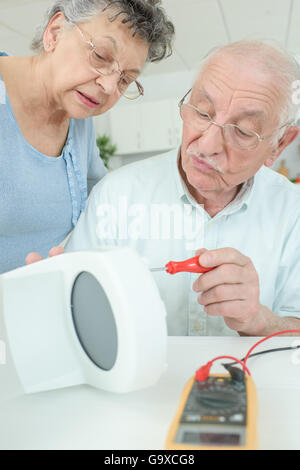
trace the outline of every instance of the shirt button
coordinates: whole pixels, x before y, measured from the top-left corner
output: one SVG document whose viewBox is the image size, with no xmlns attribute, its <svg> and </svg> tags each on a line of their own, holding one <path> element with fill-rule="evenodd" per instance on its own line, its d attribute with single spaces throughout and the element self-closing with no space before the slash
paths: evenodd
<svg viewBox="0 0 300 470">
<path fill-rule="evenodd" d="M 199 331 L 201 327 L 199 323 L 197 321 L 194 325 L 194 329 L 195 331 Z"/>
</svg>

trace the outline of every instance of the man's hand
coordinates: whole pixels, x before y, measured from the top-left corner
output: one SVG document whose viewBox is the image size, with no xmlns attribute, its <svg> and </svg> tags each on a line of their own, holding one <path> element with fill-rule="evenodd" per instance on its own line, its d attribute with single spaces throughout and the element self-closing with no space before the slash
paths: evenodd
<svg viewBox="0 0 300 470">
<path fill-rule="evenodd" d="M 33 252 L 31 252 L 31 253 L 27 255 L 26 260 L 25 260 L 27 265 L 43 260 L 42 256 L 37 253 Z M 64 253 L 64 249 L 60 246 L 54 246 L 49 252 L 49 257 L 51 257 L 59 255 Z"/>
<path fill-rule="evenodd" d="M 223 316 L 228 327 L 241 333 L 252 335 L 258 335 L 265 327 L 264 307 L 259 302 L 259 280 L 258 275 L 250 258 L 246 257 L 238 251 L 232 248 L 223 248 L 214 250 L 199 250 L 199 263 L 205 267 L 210 267 L 215 266 L 216 268 L 200 276 L 195 282 L 193 288 L 197 292 L 201 292 L 198 298 L 198 303 L 204 305 L 204 310 L 208 315 L 217 316 Z"/>
</svg>

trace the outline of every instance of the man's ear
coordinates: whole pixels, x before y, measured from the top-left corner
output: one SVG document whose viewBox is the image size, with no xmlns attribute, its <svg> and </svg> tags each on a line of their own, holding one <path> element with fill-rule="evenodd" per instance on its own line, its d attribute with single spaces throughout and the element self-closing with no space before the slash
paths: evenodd
<svg viewBox="0 0 300 470">
<path fill-rule="evenodd" d="M 264 165 L 268 167 L 272 166 L 279 157 L 285 148 L 289 145 L 296 139 L 300 132 L 300 127 L 296 126 L 290 126 L 286 131 L 282 137 L 273 148 L 271 155 L 264 163 Z"/>
</svg>

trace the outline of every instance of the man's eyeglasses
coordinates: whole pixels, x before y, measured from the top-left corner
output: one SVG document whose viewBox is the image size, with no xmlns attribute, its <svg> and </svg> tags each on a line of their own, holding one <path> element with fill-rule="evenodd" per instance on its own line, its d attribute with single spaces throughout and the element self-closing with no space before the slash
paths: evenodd
<svg viewBox="0 0 300 470">
<path fill-rule="evenodd" d="M 117 60 L 113 57 L 109 51 L 109 47 L 106 46 L 107 39 L 103 39 L 103 44 L 96 47 L 93 42 L 92 37 L 89 41 L 80 27 L 76 24 L 74 24 L 81 36 L 84 42 L 89 45 L 90 49 L 89 56 L 90 63 L 93 69 L 98 73 L 106 76 L 115 73 L 119 73 L 120 77 L 118 83 L 118 89 L 121 94 L 128 99 L 133 100 L 144 95 L 144 90 L 141 84 L 133 77 L 131 75 L 121 71 Z"/>
<path fill-rule="evenodd" d="M 182 99 L 179 103 L 180 113 L 182 119 L 185 124 L 198 130 L 199 131 L 204 132 L 213 124 L 221 128 L 222 130 L 224 141 L 231 147 L 244 150 L 253 150 L 263 141 L 273 136 L 278 131 L 283 128 L 292 124 L 291 122 L 285 124 L 268 136 L 262 137 L 256 132 L 239 126 L 234 124 L 228 124 L 222 125 L 213 121 L 208 113 L 188 103 L 187 102 L 192 90 L 192 88 Z"/>
</svg>

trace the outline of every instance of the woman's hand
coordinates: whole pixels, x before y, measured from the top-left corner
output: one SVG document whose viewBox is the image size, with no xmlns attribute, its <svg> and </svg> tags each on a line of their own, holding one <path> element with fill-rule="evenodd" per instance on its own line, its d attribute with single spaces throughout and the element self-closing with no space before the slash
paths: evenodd
<svg viewBox="0 0 300 470">
<path fill-rule="evenodd" d="M 26 260 L 25 260 L 27 265 L 32 264 L 39 261 L 43 260 L 42 256 L 39 254 L 35 252 L 32 252 L 27 255 Z M 54 246 L 49 252 L 49 257 L 51 257 L 59 255 L 64 253 L 64 248 L 60 246 Z"/>
</svg>

